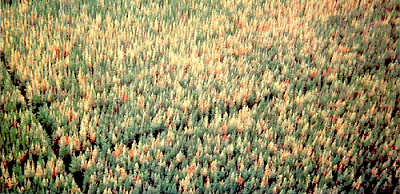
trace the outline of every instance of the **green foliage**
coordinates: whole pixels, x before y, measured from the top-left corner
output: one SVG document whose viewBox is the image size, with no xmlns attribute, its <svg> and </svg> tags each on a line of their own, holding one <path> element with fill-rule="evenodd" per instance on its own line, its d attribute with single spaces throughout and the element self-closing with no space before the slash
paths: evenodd
<svg viewBox="0 0 400 194">
<path fill-rule="evenodd" d="M 398 154 L 399 92 L 399 2 L 392 0 L 381 3 L 368 1 L 239 1 L 116 1 L 102 0 L 80 1 L 1 1 L 0 90 L 0 161 L 0 192 L 75 192 L 194 193 L 304 193 L 317 192 L 326 193 L 399 192 L 399 158 Z"/>
</svg>

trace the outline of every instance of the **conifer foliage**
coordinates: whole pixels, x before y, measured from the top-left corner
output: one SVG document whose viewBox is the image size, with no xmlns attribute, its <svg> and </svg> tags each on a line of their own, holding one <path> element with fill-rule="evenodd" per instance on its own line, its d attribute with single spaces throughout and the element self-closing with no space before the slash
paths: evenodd
<svg viewBox="0 0 400 194">
<path fill-rule="evenodd" d="M 397 0 L 377 1 L 333 0 L 273 0 L 269 1 L 249 0 L 184 0 L 180 1 L 116 0 L 61 0 L 51 1 L 38 0 L 0 1 L 0 63 L 0 193 L 86 192 L 95 193 L 217 193 L 400 193 L 399 172 L 400 78 L 400 6 Z"/>
</svg>

